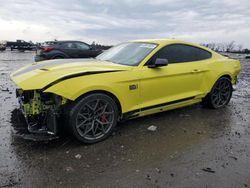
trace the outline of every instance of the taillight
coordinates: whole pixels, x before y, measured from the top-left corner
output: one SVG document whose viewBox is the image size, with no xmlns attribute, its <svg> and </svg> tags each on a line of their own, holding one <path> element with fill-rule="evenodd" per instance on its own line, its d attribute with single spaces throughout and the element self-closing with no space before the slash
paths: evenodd
<svg viewBox="0 0 250 188">
<path fill-rule="evenodd" d="M 55 49 L 52 47 L 43 47 L 40 49 L 44 52 L 49 52 Z"/>
</svg>

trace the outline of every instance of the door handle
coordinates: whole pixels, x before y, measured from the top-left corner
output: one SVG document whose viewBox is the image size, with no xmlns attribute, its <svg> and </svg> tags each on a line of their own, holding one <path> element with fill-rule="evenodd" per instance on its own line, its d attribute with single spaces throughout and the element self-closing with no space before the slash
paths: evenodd
<svg viewBox="0 0 250 188">
<path fill-rule="evenodd" d="M 198 73 L 202 71 L 198 69 L 197 69 L 195 69 L 190 72 L 192 73 Z"/>
</svg>

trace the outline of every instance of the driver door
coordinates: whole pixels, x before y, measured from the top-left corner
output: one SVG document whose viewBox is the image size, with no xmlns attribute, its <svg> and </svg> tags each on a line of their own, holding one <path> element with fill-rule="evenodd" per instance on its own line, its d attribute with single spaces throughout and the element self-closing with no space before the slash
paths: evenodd
<svg viewBox="0 0 250 188">
<path fill-rule="evenodd" d="M 142 68 L 142 76 L 141 80 L 140 87 L 141 109 L 145 108 L 148 109 L 163 105 L 173 104 L 190 100 L 199 95 L 202 94 L 202 86 L 204 75 L 206 71 L 206 63 L 202 60 L 195 61 L 196 59 L 190 57 L 190 52 L 192 52 L 192 48 L 191 51 L 188 46 L 183 45 L 170 45 L 172 46 L 167 46 L 161 49 L 148 63 L 153 63 L 158 58 L 168 59 L 169 62 L 167 66 L 157 67 L 153 68 L 149 68 L 147 65 Z"/>
</svg>

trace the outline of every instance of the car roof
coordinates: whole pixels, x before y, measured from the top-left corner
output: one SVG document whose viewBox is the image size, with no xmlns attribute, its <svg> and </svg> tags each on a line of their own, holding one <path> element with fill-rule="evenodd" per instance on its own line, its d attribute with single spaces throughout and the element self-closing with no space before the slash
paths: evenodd
<svg viewBox="0 0 250 188">
<path fill-rule="evenodd" d="M 179 41 L 176 39 L 164 38 L 162 39 L 145 39 L 133 40 L 136 41 L 144 42 L 157 43 L 168 42 Z"/>
<path fill-rule="evenodd" d="M 67 40 L 61 40 L 59 41 L 45 41 L 45 43 L 60 43 L 73 42 L 77 42 L 86 43 L 81 41 Z"/>
</svg>

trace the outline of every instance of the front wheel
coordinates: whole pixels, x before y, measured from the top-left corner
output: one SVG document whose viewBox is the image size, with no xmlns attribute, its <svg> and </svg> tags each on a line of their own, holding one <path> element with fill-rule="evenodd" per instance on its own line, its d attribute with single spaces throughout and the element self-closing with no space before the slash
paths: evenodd
<svg viewBox="0 0 250 188">
<path fill-rule="evenodd" d="M 95 143 L 103 140 L 110 136 L 115 127 L 117 123 L 118 115 L 118 109 L 116 104 L 112 98 L 104 94 L 91 94 L 79 100 L 70 110 L 69 124 L 72 134 L 80 141 L 84 143 L 89 144 Z"/>
<path fill-rule="evenodd" d="M 229 102 L 231 98 L 233 89 L 232 86 L 231 80 L 225 77 L 222 77 L 215 83 L 211 91 L 203 100 L 203 102 L 202 102 L 205 107 L 216 109 L 225 107 Z"/>
</svg>

